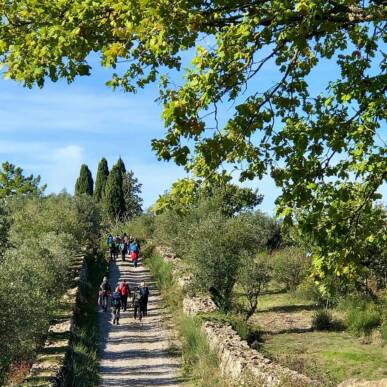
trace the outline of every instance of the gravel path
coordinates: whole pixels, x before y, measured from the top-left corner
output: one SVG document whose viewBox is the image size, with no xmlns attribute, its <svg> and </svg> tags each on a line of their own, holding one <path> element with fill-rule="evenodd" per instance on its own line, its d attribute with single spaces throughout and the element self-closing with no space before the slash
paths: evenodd
<svg viewBox="0 0 387 387">
<path fill-rule="evenodd" d="M 179 374 L 180 368 L 180 358 L 172 355 L 170 349 L 171 345 L 172 329 L 166 325 L 167 316 L 163 311 L 163 304 L 158 291 L 151 277 L 148 269 L 140 265 L 135 270 L 128 261 L 122 262 L 121 260 L 115 263 L 111 263 L 109 281 L 112 287 L 116 286 L 119 280 L 124 279 L 129 283 L 131 289 L 142 281 L 146 282 L 150 290 L 150 297 L 148 305 L 148 315 L 140 322 L 133 319 L 133 309 L 121 313 L 120 325 L 113 325 L 111 310 L 99 312 L 100 335 L 101 339 L 99 349 L 101 386 L 178 386 L 180 382 Z"/>
</svg>

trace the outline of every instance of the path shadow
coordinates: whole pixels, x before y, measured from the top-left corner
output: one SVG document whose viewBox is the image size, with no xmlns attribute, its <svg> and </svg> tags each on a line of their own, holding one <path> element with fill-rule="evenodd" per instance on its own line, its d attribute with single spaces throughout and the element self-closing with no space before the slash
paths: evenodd
<svg viewBox="0 0 387 387">
<path fill-rule="evenodd" d="M 291 305 L 275 306 L 265 309 L 258 310 L 257 313 L 274 312 L 282 312 L 289 313 L 301 311 L 310 311 L 317 310 L 319 306 L 308 304 L 304 304 L 300 305 Z"/>
</svg>

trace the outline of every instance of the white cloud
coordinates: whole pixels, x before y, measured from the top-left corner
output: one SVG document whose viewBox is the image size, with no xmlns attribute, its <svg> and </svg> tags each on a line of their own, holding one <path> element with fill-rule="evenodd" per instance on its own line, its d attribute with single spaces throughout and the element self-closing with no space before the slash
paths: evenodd
<svg viewBox="0 0 387 387">
<path fill-rule="evenodd" d="M 58 192 L 65 188 L 70 192 L 72 192 L 77 177 L 78 177 L 80 166 L 85 160 L 84 149 L 77 145 L 69 145 L 64 147 L 54 149 L 50 155 L 51 165 L 49 159 L 47 162 L 49 166 L 45 176 L 49 192 Z"/>
<path fill-rule="evenodd" d="M 42 183 L 47 184 L 47 192 L 58 192 L 65 188 L 72 193 L 75 182 L 80 170 L 80 166 L 85 160 L 85 155 L 84 148 L 78 145 L 73 144 L 62 146 L 60 144 L 44 142 L 34 142 L 0 141 L 0 156 L 2 161 L 7 160 L 20 166 L 25 170 L 25 173 L 32 173 L 35 175 L 41 175 Z"/>
</svg>

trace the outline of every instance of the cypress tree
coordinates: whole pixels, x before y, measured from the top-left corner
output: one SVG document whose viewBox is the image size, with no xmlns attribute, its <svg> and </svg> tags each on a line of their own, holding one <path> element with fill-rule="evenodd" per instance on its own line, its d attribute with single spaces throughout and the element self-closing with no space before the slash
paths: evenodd
<svg viewBox="0 0 387 387">
<path fill-rule="evenodd" d="M 107 180 L 109 173 L 108 164 L 106 159 L 102 158 L 99 163 L 98 166 L 94 192 L 94 197 L 97 202 L 100 202 L 103 198 L 105 188 Z"/>
<path fill-rule="evenodd" d="M 93 184 L 94 184 L 91 172 L 86 164 L 82 164 L 80 171 L 80 174 L 76 182 L 75 187 L 75 195 L 86 194 L 90 195 L 91 197 L 93 194 Z"/>
<path fill-rule="evenodd" d="M 103 201 L 105 209 L 110 219 L 113 220 L 121 217 L 125 210 L 125 204 L 122 185 L 123 185 L 122 174 L 120 168 L 116 163 L 113 167 L 107 179 L 105 188 L 104 197 Z"/>
<path fill-rule="evenodd" d="M 121 172 L 122 176 L 124 176 L 126 172 L 126 168 L 124 163 L 122 159 L 121 158 L 120 156 L 116 164 L 119 169 Z"/>
</svg>

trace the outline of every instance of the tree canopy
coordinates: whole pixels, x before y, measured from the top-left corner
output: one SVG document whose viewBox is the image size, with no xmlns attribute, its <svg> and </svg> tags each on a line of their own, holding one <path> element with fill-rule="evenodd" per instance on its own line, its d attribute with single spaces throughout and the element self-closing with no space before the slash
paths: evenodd
<svg viewBox="0 0 387 387">
<path fill-rule="evenodd" d="M 108 164 L 106 159 L 102 158 L 99 163 L 96 177 L 94 193 L 94 197 L 97 202 L 101 201 L 103 197 L 107 179 L 109 174 Z"/>
<path fill-rule="evenodd" d="M 90 74 L 89 53 L 101 52 L 101 64 L 118 69 L 108 84 L 131 92 L 157 79 L 161 79 L 161 100 L 164 105 L 163 117 L 167 130 L 165 138 L 153 141 L 153 147 L 160 158 L 174 161 L 201 178 L 208 179 L 216 172 L 235 170 L 241 180 L 260 178 L 269 173 L 283 192 L 277 200 L 278 214 L 291 222 L 301 212 L 300 225 L 314 242 L 314 256 L 323 260 L 316 266 L 321 278 L 330 273 L 353 277 L 359 256 L 366 249 L 357 250 L 357 239 L 372 245 L 386 245 L 385 232 L 376 232 L 366 224 L 385 224 L 382 212 L 371 211 L 374 201 L 381 197 L 376 193 L 387 177 L 386 145 L 380 134 L 382 122 L 386 117 L 387 61 L 382 50 L 387 38 L 385 3 L 380 0 L 334 0 L 252 1 L 248 0 L 184 1 L 152 0 L 127 1 L 119 0 L 89 1 L 12 0 L 1 3 L 0 60 L 5 66 L 5 76 L 21 81 L 28 86 L 43 85 L 46 78 L 53 80 L 64 78 L 71 82 L 76 76 Z M 181 86 L 169 81 L 165 68 L 181 69 L 181 52 L 194 48 L 196 52 Z M 330 79 L 314 88 L 309 84 L 310 76 L 319 75 L 320 62 L 331 64 Z M 233 116 L 222 127 L 219 123 L 219 105 L 228 102 L 233 106 Z M 265 82 L 267 68 L 272 69 L 273 77 L 269 83 Z M 229 173 L 217 173 L 224 179 Z"/>
<path fill-rule="evenodd" d="M 143 199 L 140 197 L 142 184 L 138 180 L 134 175 L 134 171 L 129 171 L 123 174 L 123 192 L 125 204 L 125 212 L 124 216 L 129 219 L 139 215 L 142 213 L 142 205 Z"/>
<path fill-rule="evenodd" d="M 125 210 L 125 202 L 123 192 L 123 182 L 121 170 L 119 165 L 115 164 L 110 172 L 106 183 L 103 201 L 104 207 L 106 212 L 111 220 L 119 219 L 123 214 Z"/>
<path fill-rule="evenodd" d="M 263 199 L 262 195 L 258 194 L 258 190 L 253 190 L 249 188 L 242 188 L 234 184 L 228 183 L 222 184 L 210 183 L 197 179 L 186 178 L 178 180 L 172 184 L 171 189 L 159 197 L 152 209 L 155 213 L 159 214 L 167 210 L 173 210 L 179 213 L 185 213 L 189 211 L 191 207 L 198 206 L 202 200 L 210 199 L 216 207 L 220 208 L 223 215 L 230 217 L 235 215 L 241 212 L 251 210 L 261 203 Z"/>
<path fill-rule="evenodd" d="M 93 178 L 91 172 L 86 164 L 82 164 L 80 170 L 80 174 L 76 182 L 75 187 L 75 194 L 77 195 L 86 194 L 90 196 L 94 195 L 93 194 L 93 190 L 94 186 Z"/>
<path fill-rule="evenodd" d="M 3 162 L 0 171 L 0 199 L 1 199 L 18 194 L 37 194 L 39 195 L 43 193 L 46 187 L 47 186 L 40 186 L 40 176 L 34 177 L 31 173 L 31 175 L 27 177 L 23 175 L 23 169 L 12 164 L 8 162 Z"/>
<path fill-rule="evenodd" d="M 121 172 L 122 176 L 123 174 L 123 177 L 126 172 L 126 168 L 125 164 L 120 156 L 119 159 L 118 159 L 116 164 L 118 168 Z"/>
</svg>

